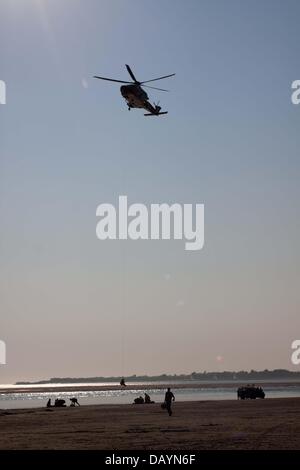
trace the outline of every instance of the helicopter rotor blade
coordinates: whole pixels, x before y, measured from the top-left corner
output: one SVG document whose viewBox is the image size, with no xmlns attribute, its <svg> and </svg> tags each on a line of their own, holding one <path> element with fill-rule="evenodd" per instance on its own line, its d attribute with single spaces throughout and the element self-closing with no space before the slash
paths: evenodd
<svg viewBox="0 0 300 470">
<path fill-rule="evenodd" d="M 147 85 L 142 85 L 142 87 L 145 87 L 161 91 L 165 92 L 169 92 L 169 90 L 157 88 L 158 87 L 154 87 Z"/>
<path fill-rule="evenodd" d="M 98 76 L 94 76 L 93 78 L 101 79 L 103 80 L 115 82 L 127 84 L 132 84 L 133 82 L 124 81 L 112 79 Z"/>
<path fill-rule="evenodd" d="M 175 73 L 173 74 L 169 74 L 171 75 L 164 76 L 150 80 L 144 81 L 139 83 L 142 84 L 147 83 L 163 79 L 174 76 L 175 74 Z"/>
<path fill-rule="evenodd" d="M 125 64 L 126 67 L 129 74 L 134 82 L 139 83 L 136 79 L 129 65 Z"/>
</svg>

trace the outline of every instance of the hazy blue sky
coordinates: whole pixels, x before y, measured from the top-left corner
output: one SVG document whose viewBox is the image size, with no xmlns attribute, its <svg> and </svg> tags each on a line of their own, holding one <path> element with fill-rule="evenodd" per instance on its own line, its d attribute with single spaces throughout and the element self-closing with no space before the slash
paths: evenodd
<svg viewBox="0 0 300 470">
<path fill-rule="evenodd" d="M 7 105 L 0 105 L 0 259 L 0 338 L 7 343 L 7 365 L 0 370 L 0 382 L 56 376 L 77 376 L 177 372 L 200 370 L 290 368 L 291 342 L 300 336 L 299 244 L 300 236 L 299 134 L 300 108 L 291 104 L 291 82 L 300 78 L 299 57 L 300 31 L 299 26 L 300 2 L 289 0 L 214 1 L 54 0 L 0 0 L 0 78 L 7 84 Z M 116 203 L 119 194 L 127 194 L 130 202 L 205 203 L 205 247 L 200 252 L 185 252 L 183 241 L 99 241 L 96 237 L 96 206 L 102 202 Z M 124 63 L 129 63 L 140 81 L 175 72 L 177 76 L 156 84 L 171 89 L 171 94 L 148 90 L 151 101 L 161 100 L 161 106 L 170 112 L 165 118 L 144 118 L 142 110 L 128 112 L 117 85 L 92 79 L 94 74 L 128 80 Z"/>
</svg>

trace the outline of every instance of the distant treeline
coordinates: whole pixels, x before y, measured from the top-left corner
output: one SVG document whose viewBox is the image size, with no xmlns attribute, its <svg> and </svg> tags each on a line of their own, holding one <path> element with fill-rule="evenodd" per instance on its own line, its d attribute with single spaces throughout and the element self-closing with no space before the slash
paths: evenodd
<svg viewBox="0 0 300 470">
<path fill-rule="evenodd" d="M 184 374 L 176 375 L 164 374 L 156 376 L 138 375 L 134 375 L 125 377 L 125 380 L 129 382 L 141 382 L 154 381 L 161 382 L 184 381 L 189 381 L 193 380 L 200 381 L 247 381 L 247 382 L 259 380 L 280 379 L 300 379 L 300 371 L 291 371 L 283 369 L 278 369 L 270 370 L 266 369 L 262 371 L 257 371 L 253 370 L 249 371 L 241 371 L 235 372 L 231 371 L 215 372 L 193 372 L 190 374 Z M 117 376 L 113 377 L 96 377 L 74 378 L 69 377 L 61 378 L 53 378 L 36 382 L 16 382 L 16 385 L 43 384 L 74 383 L 87 383 L 120 382 L 122 376 Z"/>
</svg>

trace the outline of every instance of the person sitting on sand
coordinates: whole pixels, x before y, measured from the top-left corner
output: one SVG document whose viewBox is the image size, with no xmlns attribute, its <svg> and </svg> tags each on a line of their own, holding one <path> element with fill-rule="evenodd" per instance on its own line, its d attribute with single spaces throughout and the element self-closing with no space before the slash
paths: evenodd
<svg viewBox="0 0 300 470">
<path fill-rule="evenodd" d="M 61 399 L 56 399 L 55 402 L 54 406 L 57 407 L 66 407 L 65 400 Z"/>
<path fill-rule="evenodd" d="M 173 402 L 175 401 L 175 397 L 173 393 L 172 393 L 170 388 L 168 388 L 166 393 L 165 394 L 165 400 L 166 408 L 170 417 L 172 415 L 172 411 L 171 406 L 173 400 Z"/>
<path fill-rule="evenodd" d="M 150 404 L 151 403 L 151 399 L 149 395 L 145 392 L 144 395 L 145 399 L 144 397 L 144 400 L 146 404 Z"/>
<path fill-rule="evenodd" d="M 142 396 L 138 396 L 140 397 L 134 399 L 134 404 L 144 404 L 144 398 Z"/>
</svg>

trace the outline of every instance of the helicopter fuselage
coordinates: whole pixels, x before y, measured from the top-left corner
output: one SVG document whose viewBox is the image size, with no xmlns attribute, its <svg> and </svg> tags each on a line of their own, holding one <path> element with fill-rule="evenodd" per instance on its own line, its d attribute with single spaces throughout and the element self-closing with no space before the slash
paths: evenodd
<svg viewBox="0 0 300 470">
<path fill-rule="evenodd" d="M 153 106 L 149 101 L 147 93 L 142 89 L 140 85 L 136 84 L 121 86 L 120 89 L 122 95 L 125 99 L 127 103 L 129 111 L 132 108 L 142 108 L 146 110 L 151 115 L 159 115 L 161 108 L 160 106 L 156 105 Z"/>
<path fill-rule="evenodd" d="M 134 84 L 130 85 L 124 85 L 120 87 L 120 90 L 122 95 L 126 101 L 129 108 L 145 108 L 145 104 L 148 100 L 148 96 L 146 92 L 138 85 Z"/>
</svg>

